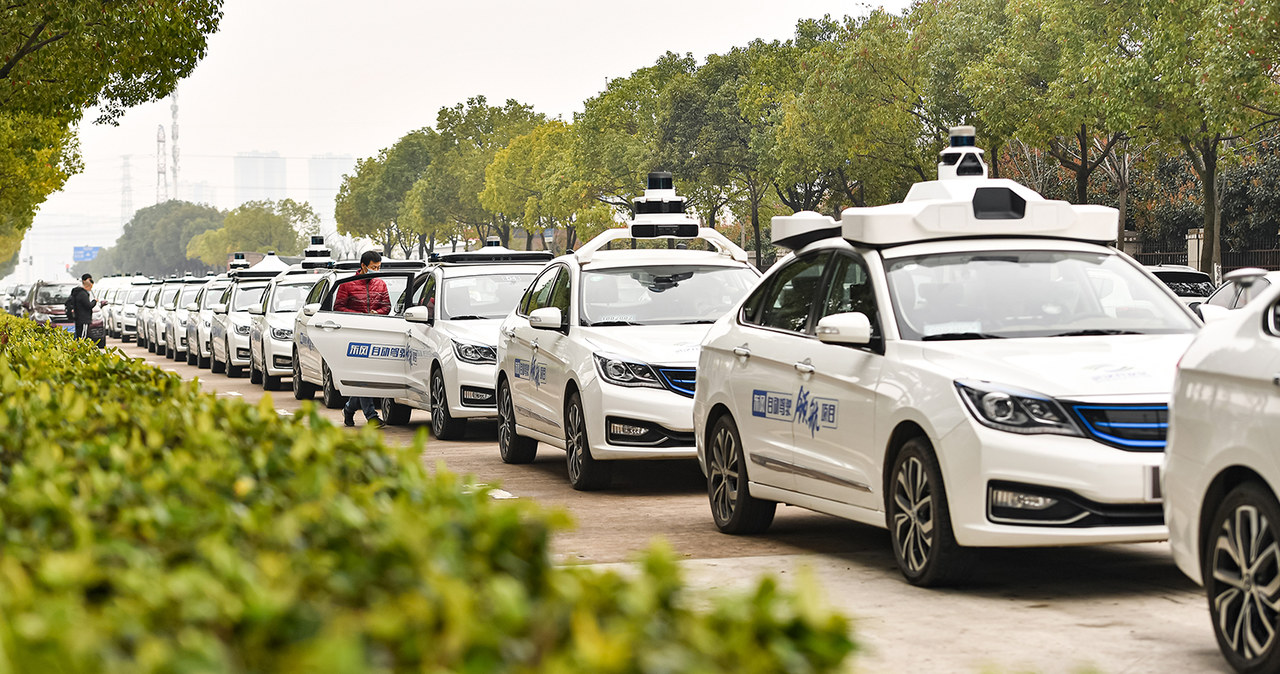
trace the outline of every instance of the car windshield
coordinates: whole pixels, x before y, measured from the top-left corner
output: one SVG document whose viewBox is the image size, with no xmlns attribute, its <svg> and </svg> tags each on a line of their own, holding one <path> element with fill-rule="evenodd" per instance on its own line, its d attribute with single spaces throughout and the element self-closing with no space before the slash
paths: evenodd
<svg viewBox="0 0 1280 674">
<path fill-rule="evenodd" d="M 1211 277 L 1207 273 L 1192 271 L 1176 271 L 1160 270 L 1153 273 L 1179 297 L 1206 298 L 1214 291 L 1215 287 Z"/>
<path fill-rule="evenodd" d="M 758 277 L 749 268 L 706 265 L 653 265 L 583 271 L 581 287 L 581 317 L 583 325 L 655 325 L 711 323 L 720 317 L 754 285 Z"/>
<path fill-rule="evenodd" d="M 208 309 L 218 303 L 229 283 L 224 283 L 209 285 L 204 296 L 201 309 Z"/>
<path fill-rule="evenodd" d="M 176 306 L 181 309 L 192 303 L 194 301 L 200 290 L 200 286 L 187 284 L 182 290 Z"/>
<path fill-rule="evenodd" d="M 1075 336 L 1109 334 L 1152 334 L 1193 332 L 1197 326 L 1178 304 L 1136 268 L 1115 255 L 1069 251 L 1012 250 L 956 253 L 906 257 L 888 261 L 888 282 L 900 333 L 905 340 L 927 340 Z"/>
<path fill-rule="evenodd" d="M 315 284 L 315 280 L 305 283 L 299 283 L 281 284 L 276 287 L 269 309 L 271 313 L 295 312 L 303 306 L 306 297 Z"/>
<path fill-rule="evenodd" d="M 127 298 L 127 303 L 134 303 L 143 300 L 145 297 L 148 289 L 146 287 L 132 288 Z"/>
<path fill-rule="evenodd" d="M 468 276 L 445 279 L 442 286 L 443 307 L 442 317 L 448 319 L 496 319 L 505 317 L 515 307 L 534 276 L 530 274 L 491 274 L 479 276 Z"/>
<path fill-rule="evenodd" d="M 230 311 L 245 311 L 252 306 L 261 304 L 266 286 L 265 284 L 251 286 L 239 285 L 233 292 L 230 307 Z"/>
<path fill-rule="evenodd" d="M 69 283 L 67 284 L 56 284 L 44 285 L 39 288 L 36 295 L 36 304 L 46 305 L 57 304 L 64 304 L 69 298 L 72 291 L 77 285 Z"/>
<path fill-rule="evenodd" d="M 175 302 L 181 289 L 179 286 L 169 286 L 162 289 L 158 302 L 158 306 L 165 309 L 171 309 L 175 307 Z"/>
</svg>

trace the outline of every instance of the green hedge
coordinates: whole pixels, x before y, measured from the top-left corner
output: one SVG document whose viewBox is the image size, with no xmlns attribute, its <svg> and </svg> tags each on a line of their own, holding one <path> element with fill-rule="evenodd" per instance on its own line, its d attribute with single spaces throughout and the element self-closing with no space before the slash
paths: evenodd
<svg viewBox="0 0 1280 674">
<path fill-rule="evenodd" d="M 429 472 L 420 465 L 421 441 L 407 451 L 388 448 L 373 428 L 354 433 L 332 426 L 308 404 L 295 416 L 278 416 L 267 398 L 258 407 L 201 393 L 195 384 L 27 321 L 0 317 L 0 672 L 695 672 L 822 672 L 838 670 L 854 648 L 847 620 L 821 606 L 811 592 L 783 592 L 768 578 L 744 596 L 691 597 L 669 552 L 655 546 L 631 577 L 551 564 L 548 541 L 568 518 L 522 501 L 496 500 L 445 470 Z"/>
</svg>

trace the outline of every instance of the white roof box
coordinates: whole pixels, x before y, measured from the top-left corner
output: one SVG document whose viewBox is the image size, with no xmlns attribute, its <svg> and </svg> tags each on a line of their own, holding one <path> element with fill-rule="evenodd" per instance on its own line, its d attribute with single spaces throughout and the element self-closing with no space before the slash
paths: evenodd
<svg viewBox="0 0 1280 674">
<path fill-rule="evenodd" d="M 812 242 L 842 235 L 841 223 L 832 218 L 813 211 L 802 211 L 790 216 L 774 216 L 771 221 L 771 240 L 774 245 L 797 251 Z"/>
<path fill-rule="evenodd" d="M 1075 206 L 1064 201 L 1047 200 L 1032 190 L 1008 179 L 968 179 L 925 182 L 914 184 L 903 203 L 874 207 L 845 209 L 842 214 L 842 235 L 848 240 L 874 246 L 892 245 L 935 239 L 986 236 L 1038 236 L 1102 242 L 1115 241 L 1118 235 L 1118 210 L 1108 207 L 1092 205 Z"/>
</svg>

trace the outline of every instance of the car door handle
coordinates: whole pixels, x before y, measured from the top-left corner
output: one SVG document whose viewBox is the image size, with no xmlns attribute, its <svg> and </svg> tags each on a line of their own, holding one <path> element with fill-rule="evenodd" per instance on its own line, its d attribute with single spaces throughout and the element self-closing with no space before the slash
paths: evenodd
<svg viewBox="0 0 1280 674">
<path fill-rule="evenodd" d="M 515 335 L 515 330 L 509 328 L 502 330 L 502 335 L 508 338 L 513 338 Z"/>
<path fill-rule="evenodd" d="M 1277 374 L 1273 376 L 1273 384 L 1277 386 L 1280 386 L 1280 374 Z"/>
<path fill-rule="evenodd" d="M 342 326 L 336 322 L 330 321 L 326 321 L 321 323 L 317 324 L 317 327 L 328 330 L 333 329 L 338 329 Z"/>
<path fill-rule="evenodd" d="M 538 351 L 540 347 L 537 341 L 535 341 L 531 343 L 531 349 L 534 351 Z"/>
<path fill-rule="evenodd" d="M 748 358 L 751 354 L 751 350 L 745 346 L 735 347 L 731 350 L 735 356 L 742 358 Z"/>
<path fill-rule="evenodd" d="M 809 375 L 814 373 L 815 369 L 807 358 L 806 361 L 794 363 L 793 365 L 797 372 L 803 375 Z"/>
</svg>

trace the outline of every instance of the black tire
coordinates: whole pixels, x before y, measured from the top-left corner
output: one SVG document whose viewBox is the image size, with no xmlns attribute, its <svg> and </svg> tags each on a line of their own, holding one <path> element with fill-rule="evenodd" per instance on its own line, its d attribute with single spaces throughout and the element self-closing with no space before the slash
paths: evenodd
<svg viewBox="0 0 1280 674">
<path fill-rule="evenodd" d="M 594 491 L 607 488 L 611 482 L 612 472 L 612 463 L 598 460 L 591 455 L 590 447 L 580 395 L 577 391 L 572 391 L 566 401 L 564 422 L 565 434 L 566 461 L 570 483 L 575 490 L 584 491 Z"/>
<path fill-rule="evenodd" d="M 190 343 L 186 355 L 186 364 L 190 366 L 196 366 L 200 360 L 195 349 L 194 349 Z"/>
<path fill-rule="evenodd" d="M 321 389 L 323 402 L 326 407 L 330 409 L 336 409 L 344 406 L 347 400 L 345 396 L 341 395 L 333 384 L 332 380 L 332 376 L 327 364 L 322 363 L 322 385 Z"/>
<path fill-rule="evenodd" d="M 211 363 L 212 359 L 211 356 L 209 357 L 199 355 L 199 353 L 197 350 L 197 367 L 203 369 L 207 369 L 211 367 Z"/>
<path fill-rule="evenodd" d="M 958 545 L 954 538 L 945 488 L 937 461 L 932 449 L 925 439 L 917 437 L 906 442 L 895 459 L 886 490 L 886 521 L 898 567 L 908 582 L 921 587 L 936 587 L 951 584 L 961 580 L 968 574 L 973 552 Z"/>
<path fill-rule="evenodd" d="M 732 417 L 726 413 L 717 419 L 713 426 L 707 445 L 707 483 L 709 502 L 715 524 L 720 531 L 729 534 L 750 534 L 761 533 L 768 529 L 774 519 L 777 502 L 754 498 L 750 494 L 746 460 L 740 434 Z"/>
<path fill-rule="evenodd" d="M 524 464 L 531 463 L 536 457 L 538 442 L 534 439 L 518 435 L 514 412 L 514 408 L 509 386 L 507 381 L 504 377 L 498 384 L 498 415 L 499 419 L 498 444 L 501 458 L 505 464 Z"/>
<path fill-rule="evenodd" d="M 252 350 L 251 348 L 250 362 L 248 368 L 250 384 L 260 385 L 263 384 L 263 372 L 257 368 L 252 356 Z"/>
<path fill-rule="evenodd" d="M 1248 673 L 1280 672 L 1280 648 L 1277 627 L 1280 613 L 1272 608 L 1280 597 L 1280 509 L 1274 496 L 1262 484 L 1247 482 L 1230 491 L 1214 513 L 1205 547 L 1202 577 L 1216 640 L 1225 659 L 1237 672 Z"/>
<path fill-rule="evenodd" d="M 437 367 L 432 370 L 431 383 L 431 428 L 433 436 L 441 440 L 454 440 L 462 438 L 465 434 L 467 419 L 455 419 L 449 411 L 447 393 L 442 371 Z"/>
<path fill-rule="evenodd" d="M 232 363 L 232 356 L 233 352 L 228 340 L 225 345 L 226 363 L 226 373 L 229 378 L 238 378 L 242 376 L 244 370 L 243 366 L 237 366 Z"/>
<path fill-rule="evenodd" d="M 380 410 L 383 421 L 386 425 L 402 426 L 408 424 L 410 420 L 412 412 L 412 407 L 395 402 L 393 398 L 382 398 L 380 405 Z"/>
<path fill-rule="evenodd" d="M 220 361 L 216 358 L 216 354 L 211 347 L 211 372 L 215 374 L 220 374 L 226 372 L 226 363 Z"/>
<path fill-rule="evenodd" d="M 295 399 L 300 400 L 309 400 L 313 399 L 317 389 L 315 385 L 304 380 L 301 373 L 298 355 L 295 348 L 292 358 L 292 387 Z"/>
</svg>

